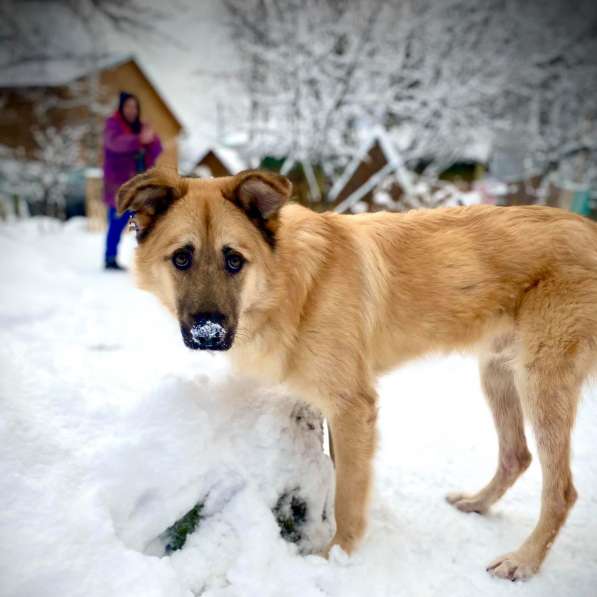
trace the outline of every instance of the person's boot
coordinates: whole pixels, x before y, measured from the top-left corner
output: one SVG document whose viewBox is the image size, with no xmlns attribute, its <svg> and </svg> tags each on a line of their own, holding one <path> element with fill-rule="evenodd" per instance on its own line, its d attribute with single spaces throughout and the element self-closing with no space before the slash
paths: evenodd
<svg viewBox="0 0 597 597">
<path fill-rule="evenodd" d="M 118 271 L 126 271 L 126 268 L 123 267 L 118 264 L 115 258 L 106 258 L 105 263 L 105 270 Z"/>
</svg>

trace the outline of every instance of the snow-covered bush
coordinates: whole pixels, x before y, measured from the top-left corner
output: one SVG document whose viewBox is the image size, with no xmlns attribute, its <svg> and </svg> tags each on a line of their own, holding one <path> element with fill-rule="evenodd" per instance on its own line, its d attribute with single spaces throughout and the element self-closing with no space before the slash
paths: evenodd
<svg viewBox="0 0 597 597">
<path fill-rule="evenodd" d="M 82 166 L 80 147 L 80 141 L 85 132 L 85 126 L 66 126 L 61 129 L 50 127 L 33 131 L 37 147 L 32 158 L 26 156 L 24 152 L 0 146 L 0 190 L 4 195 L 12 197 L 17 201 L 25 200 L 30 203 L 38 214 L 62 218 L 64 214 L 66 192 L 70 176 L 75 168 Z"/>
</svg>

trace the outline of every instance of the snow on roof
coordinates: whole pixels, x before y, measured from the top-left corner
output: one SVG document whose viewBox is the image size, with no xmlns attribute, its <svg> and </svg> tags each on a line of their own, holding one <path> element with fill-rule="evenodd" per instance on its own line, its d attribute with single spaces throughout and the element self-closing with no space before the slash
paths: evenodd
<svg viewBox="0 0 597 597">
<path fill-rule="evenodd" d="M 231 132 L 225 135 L 222 140 L 223 144 L 227 147 L 241 147 L 245 145 L 249 142 L 249 136 L 247 132 L 238 130 L 238 131 Z"/>
<path fill-rule="evenodd" d="M 133 54 L 109 54 L 93 60 L 51 60 L 23 65 L 17 65 L 3 69 L 0 73 L 0 88 L 39 87 L 58 87 L 70 84 L 85 76 L 95 72 L 114 68 L 130 61 L 134 62 L 145 78 L 154 89 L 169 112 L 182 128 L 183 121 L 168 102 L 164 93 Z"/>
<path fill-rule="evenodd" d="M 355 173 L 361 163 L 366 157 L 376 140 L 372 137 L 365 142 L 357 152 L 340 177 L 336 181 L 330 190 L 328 197 L 328 201 L 334 201 Z"/>
<path fill-rule="evenodd" d="M 387 160 L 392 166 L 401 187 L 408 193 L 410 193 L 412 189 L 412 183 L 410 175 L 406 168 L 403 160 L 398 150 L 393 143 L 384 128 L 378 127 L 375 133 L 378 140 Z"/>
<path fill-rule="evenodd" d="M 129 60 L 133 61 L 142 74 L 150 84 L 158 95 L 161 100 L 172 116 L 183 129 L 184 127 L 183 120 L 173 108 L 167 99 L 168 96 L 162 90 L 159 84 L 157 84 L 154 78 L 148 74 L 145 68 L 134 55 L 129 55 L 127 59 L 112 65 L 113 66 L 120 65 Z"/>
<path fill-rule="evenodd" d="M 388 163 L 376 172 L 370 177 L 358 188 L 338 205 L 336 206 L 335 211 L 339 213 L 342 213 L 356 204 L 365 196 L 376 188 L 376 186 L 382 182 L 384 178 L 392 173 L 393 169 L 392 164 Z"/>
<path fill-rule="evenodd" d="M 370 136 L 363 144 L 343 173 L 334 184 L 329 194 L 329 200 L 334 201 L 351 179 L 362 162 L 367 156 L 377 141 L 385 157 L 387 164 L 370 177 L 357 189 L 336 207 L 336 211 L 340 212 L 344 211 L 357 202 L 380 183 L 384 177 L 394 172 L 401 187 L 409 194 L 412 189 L 412 181 L 397 148 L 383 128 L 378 126 L 374 128 Z"/>
<path fill-rule="evenodd" d="M 0 87 L 56 87 L 69 84 L 84 76 L 97 71 L 115 67 L 135 59 L 133 55 L 105 55 L 94 61 L 71 59 L 50 60 L 16 65 L 4 68 L 0 74 Z"/>
<path fill-rule="evenodd" d="M 238 152 L 231 148 L 220 146 L 210 146 L 202 151 L 199 158 L 195 163 L 199 163 L 211 151 L 233 175 L 247 168 L 247 166 Z"/>
<path fill-rule="evenodd" d="M 246 169 L 247 167 L 240 155 L 233 149 L 225 147 L 218 147 L 213 150 L 217 156 L 228 169 L 234 174 Z"/>
</svg>

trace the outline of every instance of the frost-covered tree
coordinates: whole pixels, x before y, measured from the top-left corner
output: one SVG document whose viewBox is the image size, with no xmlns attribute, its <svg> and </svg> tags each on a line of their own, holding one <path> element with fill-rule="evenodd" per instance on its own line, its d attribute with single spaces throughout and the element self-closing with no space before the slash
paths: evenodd
<svg viewBox="0 0 597 597">
<path fill-rule="evenodd" d="M 36 205 L 36 209 L 40 214 L 63 218 L 65 208 L 65 193 L 73 170 L 83 166 L 80 147 L 81 139 L 86 129 L 82 126 L 66 126 L 61 129 L 49 127 L 33 131 L 38 148 L 33 158 L 26 158 L 20 151 L 0 146 L 0 189 L 3 196 L 19 200 L 27 200 Z"/>
<path fill-rule="evenodd" d="M 50 127 L 35 131 L 34 135 L 39 148 L 36 153 L 36 162 L 42 171 L 39 180 L 39 184 L 41 192 L 39 198 L 46 213 L 54 211 L 56 216 L 62 216 L 64 211 L 64 197 L 69 177 L 74 169 L 84 165 L 81 152 L 81 140 L 87 129 L 83 126 L 66 126 L 61 129 Z"/>
<path fill-rule="evenodd" d="M 543 15 L 543 20 L 546 24 L 537 41 L 532 59 L 537 83 L 530 86 L 522 116 L 515 124 L 528 134 L 529 166 L 531 170 L 557 169 L 563 178 L 578 183 L 597 183 L 597 7 L 596 3 L 577 2 L 574 11 L 567 5 L 562 4 Z"/>
<path fill-rule="evenodd" d="M 256 155 L 272 154 L 289 156 L 298 161 L 308 159 L 312 161 L 348 158 L 358 141 L 355 134 L 355 125 L 367 114 L 373 115 L 377 112 L 376 87 L 370 73 L 377 68 L 373 63 L 383 58 L 377 51 L 376 32 L 389 3 L 385 0 L 347 2 L 342 0 L 290 0 L 283 2 L 271 0 L 226 0 L 232 34 L 238 45 L 248 97 L 247 116 L 250 147 Z"/>
<path fill-rule="evenodd" d="M 33 109 L 33 120 L 38 131 L 53 127 L 51 123 L 62 120 L 63 115 L 70 114 L 69 121 L 75 125 L 75 129 L 81 132 L 79 139 L 79 146 L 81 150 L 81 158 L 88 164 L 94 164 L 98 161 L 101 149 L 104 120 L 113 110 L 113 100 L 101 83 L 100 70 L 94 70 L 65 86 L 54 88 L 25 88 L 19 93 Z M 38 134 L 33 137 L 37 145 L 43 137 Z"/>
<path fill-rule="evenodd" d="M 247 115 L 250 145 L 255 154 L 271 153 L 339 164 L 356 153 L 363 133 L 379 123 L 390 130 L 407 163 L 428 162 L 431 177 L 461 157 L 485 159 L 492 143 L 506 133 L 519 132 L 524 144 L 529 168 L 536 172 L 581 152 L 587 172 L 592 161 L 597 94 L 597 72 L 594 58 L 597 20 L 594 1 L 579 0 L 572 9 L 562 0 L 539 3 L 522 3 L 515 0 L 306 0 L 226 0 L 232 31 L 241 56 L 248 99 Z"/>
</svg>

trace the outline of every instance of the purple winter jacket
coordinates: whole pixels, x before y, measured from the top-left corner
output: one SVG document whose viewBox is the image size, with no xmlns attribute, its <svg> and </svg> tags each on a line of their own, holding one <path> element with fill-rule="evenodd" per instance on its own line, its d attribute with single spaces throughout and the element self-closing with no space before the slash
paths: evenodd
<svg viewBox="0 0 597 597">
<path fill-rule="evenodd" d="M 160 140 L 156 133 L 151 144 L 142 145 L 137 134 L 133 133 L 118 112 L 117 112 L 106 120 L 104 131 L 103 198 L 105 203 L 110 207 L 115 207 L 115 199 L 116 193 L 120 186 L 138 173 L 137 166 L 137 157 L 140 151 L 144 148 L 145 168 L 147 169 L 153 166 L 162 149 Z"/>
</svg>

